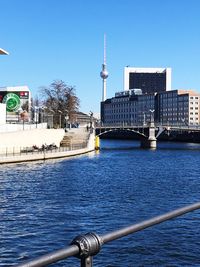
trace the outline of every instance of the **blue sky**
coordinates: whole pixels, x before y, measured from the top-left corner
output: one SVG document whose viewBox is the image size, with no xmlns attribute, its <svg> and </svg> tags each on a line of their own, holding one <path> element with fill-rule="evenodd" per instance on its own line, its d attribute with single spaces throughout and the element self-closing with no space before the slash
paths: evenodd
<svg viewBox="0 0 200 267">
<path fill-rule="evenodd" d="M 107 81 L 107 97 L 112 97 L 116 91 L 123 91 L 123 68 L 128 65 L 135 67 L 172 67 L 172 89 L 194 89 L 200 92 L 200 0 L 168 0 L 164 1 L 156 0 L 59 0 L 0 0 L 1 13 L 0 18 L 0 47 L 8 51 L 10 56 L 0 56 L 0 86 L 28 85 L 33 95 L 39 94 L 39 87 L 48 86 L 53 80 L 62 79 L 68 84 L 76 86 L 76 92 L 81 102 L 81 110 L 88 113 L 91 109 L 95 113 L 99 112 L 102 90 L 102 82 L 99 75 L 103 61 L 103 34 L 107 34 L 107 67 L 109 74 Z"/>
</svg>

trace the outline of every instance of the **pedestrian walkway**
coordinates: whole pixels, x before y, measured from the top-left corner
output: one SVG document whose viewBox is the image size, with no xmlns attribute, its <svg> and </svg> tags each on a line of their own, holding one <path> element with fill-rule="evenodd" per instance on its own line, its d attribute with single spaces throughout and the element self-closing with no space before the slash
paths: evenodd
<svg viewBox="0 0 200 267">
<path fill-rule="evenodd" d="M 61 147 L 69 147 L 75 144 L 76 145 L 82 144 L 83 143 L 87 143 L 87 142 L 89 138 L 89 130 L 88 132 L 86 128 L 74 128 L 67 130 L 67 131 L 64 136 L 63 139 L 60 144 Z"/>
</svg>

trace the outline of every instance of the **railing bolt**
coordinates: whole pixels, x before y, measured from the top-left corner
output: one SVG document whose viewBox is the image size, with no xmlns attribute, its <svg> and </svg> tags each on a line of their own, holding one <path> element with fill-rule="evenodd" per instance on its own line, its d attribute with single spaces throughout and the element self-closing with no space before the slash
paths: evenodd
<svg viewBox="0 0 200 267">
<path fill-rule="evenodd" d="M 102 241 L 100 237 L 97 234 L 93 233 L 88 233 L 86 234 L 77 236 L 71 243 L 71 245 L 77 245 L 79 248 L 79 255 L 76 257 L 81 258 L 88 258 L 89 256 L 93 256 L 97 254 L 100 250 L 102 245 Z M 91 260 L 90 257 L 89 260 Z"/>
</svg>

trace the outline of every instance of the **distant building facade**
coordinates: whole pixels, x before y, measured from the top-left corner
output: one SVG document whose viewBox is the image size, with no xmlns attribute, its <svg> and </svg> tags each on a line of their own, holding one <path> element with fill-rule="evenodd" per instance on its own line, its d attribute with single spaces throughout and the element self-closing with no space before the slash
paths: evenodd
<svg viewBox="0 0 200 267">
<path fill-rule="evenodd" d="M 200 94 L 191 90 L 174 90 L 170 92 L 168 92 L 158 93 L 157 98 L 158 114 L 157 118 L 159 122 L 164 123 L 175 124 L 176 122 L 188 125 L 198 125 L 200 122 Z"/>
<path fill-rule="evenodd" d="M 169 91 L 171 90 L 171 68 L 143 68 L 125 67 L 124 70 L 124 90 L 134 89 L 137 88 L 141 89 L 143 94 L 150 93 Z"/>
<path fill-rule="evenodd" d="M 20 117 L 19 118 L 19 114 L 25 111 L 28 113 L 30 112 L 31 104 L 31 94 L 29 88 L 26 86 L 16 86 L 12 87 L 0 87 L 0 103 L 2 103 L 6 104 L 6 120 L 9 121 L 18 121 Z"/>
<path fill-rule="evenodd" d="M 142 94 L 141 89 L 131 89 L 133 90 L 128 90 L 116 93 L 114 97 L 105 101 L 101 103 L 101 120 L 103 123 L 110 124 L 138 124 L 145 123 L 145 121 L 150 120 L 150 114 L 149 110 L 153 110 L 155 107 L 155 93 L 149 94 Z"/>
<path fill-rule="evenodd" d="M 116 93 L 114 97 L 101 102 L 101 122 L 105 124 L 117 125 L 118 124 L 146 124 L 150 119 L 153 113 L 155 122 L 162 124 L 196 125 L 200 124 L 200 94 L 191 90 L 171 90 L 171 68 L 136 68 L 128 66 L 124 68 L 124 91 Z"/>
<path fill-rule="evenodd" d="M 200 124 L 200 94 L 193 91 L 183 90 L 174 90 L 162 92 L 145 94 L 141 94 L 141 91 L 134 92 L 134 90 L 127 90 L 115 94 L 115 97 L 108 99 L 101 103 L 101 119 L 102 123 L 112 125 L 122 124 L 126 125 L 137 124 L 146 124 L 150 119 L 152 112 L 154 115 L 154 121 L 163 124 L 196 125 Z"/>
</svg>

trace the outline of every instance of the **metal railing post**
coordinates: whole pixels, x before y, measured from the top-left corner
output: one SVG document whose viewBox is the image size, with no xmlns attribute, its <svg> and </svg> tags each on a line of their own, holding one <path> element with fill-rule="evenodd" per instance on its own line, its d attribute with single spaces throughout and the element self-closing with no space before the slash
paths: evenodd
<svg viewBox="0 0 200 267">
<path fill-rule="evenodd" d="M 92 267 L 93 265 L 93 260 L 92 256 L 97 255 L 100 250 L 102 245 L 102 241 L 100 237 L 95 233 L 88 233 L 86 234 L 77 236 L 71 243 L 71 245 L 76 245 L 79 249 L 79 254 L 76 256 L 81 259 L 81 267 Z"/>
<path fill-rule="evenodd" d="M 19 267 L 42 267 L 52 263 L 58 262 L 60 260 L 65 259 L 71 256 L 74 256 L 80 259 L 81 267 L 93 267 L 93 256 L 99 253 L 103 245 L 107 243 L 123 237 L 145 229 L 152 226 L 159 224 L 163 222 L 177 217 L 198 209 L 200 209 L 200 202 L 197 203 L 190 205 L 177 209 L 156 217 L 151 218 L 136 224 L 132 225 L 100 236 L 95 233 L 88 233 L 84 235 L 80 235 L 75 238 L 71 243 L 69 247 L 59 250 L 53 252 L 40 257 L 23 264 L 17 265 Z"/>
<path fill-rule="evenodd" d="M 81 263 L 80 267 L 92 267 L 93 265 L 93 258 L 91 256 L 87 256 L 89 257 L 83 258 L 81 259 Z"/>
</svg>

